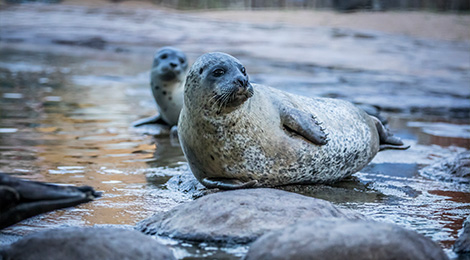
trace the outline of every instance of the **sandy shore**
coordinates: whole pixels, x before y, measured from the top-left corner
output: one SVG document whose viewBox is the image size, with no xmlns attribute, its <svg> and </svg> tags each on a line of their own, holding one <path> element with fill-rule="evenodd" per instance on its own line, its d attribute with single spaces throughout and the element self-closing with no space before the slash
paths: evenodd
<svg viewBox="0 0 470 260">
<path fill-rule="evenodd" d="M 361 12 L 345 14 L 328 11 L 218 11 L 214 12 L 203 12 L 199 15 L 216 19 L 237 21 L 244 20 L 256 23 L 283 23 L 301 26 L 316 27 L 314 26 L 343 28 L 361 30 L 372 30 L 395 34 L 401 34 L 411 36 L 441 40 L 462 41 L 470 41 L 470 15 L 444 14 L 425 12 Z"/>
<path fill-rule="evenodd" d="M 461 41 L 470 41 L 470 15 L 466 14 L 419 12 L 373 12 L 339 13 L 332 11 L 298 10 L 287 10 L 275 11 L 271 10 L 263 11 L 245 11 L 241 10 L 223 11 L 194 11 L 184 12 L 166 8 L 144 1 L 125 1 L 118 3 L 111 3 L 110 1 L 98 0 L 65 0 L 63 4 L 94 6 L 108 6 L 144 9 L 156 9 L 188 14 L 200 17 L 226 21 L 233 21 L 238 22 L 243 21 L 264 24 L 280 23 L 299 26 L 318 27 L 329 27 L 362 30 L 371 30 L 403 35 L 440 40 Z"/>
</svg>

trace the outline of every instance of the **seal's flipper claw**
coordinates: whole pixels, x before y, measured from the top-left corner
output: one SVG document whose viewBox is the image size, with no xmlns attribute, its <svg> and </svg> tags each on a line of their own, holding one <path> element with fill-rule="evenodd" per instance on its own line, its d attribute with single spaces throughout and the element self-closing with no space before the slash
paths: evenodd
<svg viewBox="0 0 470 260">
<path fill-rule="evenodd" d="M 225 190 L 248 188 L 254 187 L 258 182 L 256 180 L 252 180 L 247 182 L 241 182 L 243 181 L 237 179 L 221 178 L 205 178 L 201 180 L 201 182 L 205 187 L 210 188 L 217 188 Z"/>
<path fill-rule="evenodd" d="M 132 123 L 132 126 L 135 127 L 136 127 L 147 124 L 157 124 L 168 125 L 161 117 L 158 113 L 157 115 L 156 115 L 138 120 Z"/>
<path fill-rule="evenodd" d="M 300 110 L 294 108 L 288 107 L 284 107 L 280 112 L 281 122 L 287 129 L 296 133 L 311 142 L 318 145 L 324 145 L 328 142 L 327 138 L 327 134 L 325 132 L 326 129 L 316 120 L 316 117 Z"/>
</svg>

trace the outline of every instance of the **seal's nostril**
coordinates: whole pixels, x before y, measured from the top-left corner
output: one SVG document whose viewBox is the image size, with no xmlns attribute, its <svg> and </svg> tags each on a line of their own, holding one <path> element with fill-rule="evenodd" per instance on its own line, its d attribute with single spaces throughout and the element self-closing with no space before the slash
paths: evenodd
<svg viewBox="0 0 470 260">
<path fill-rule="evenodd" d="M 178 65 L 175 63 L 171 62 L 170 65 L 173 69 L 174 68 Z"/>
</svg>

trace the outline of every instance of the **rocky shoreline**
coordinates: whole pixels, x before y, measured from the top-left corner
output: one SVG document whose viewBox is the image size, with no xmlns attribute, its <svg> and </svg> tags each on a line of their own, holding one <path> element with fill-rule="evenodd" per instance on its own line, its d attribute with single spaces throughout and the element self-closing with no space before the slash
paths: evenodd
<svg viewBox="0 0 470 260">
<path fill-rule="evenodd" d="M 468 24 L 469 16 L 449 15 L 385 13 L 383 21 L 374 28 L 365 26 L 381 19 L 379 15 L 363 13 L 342 15 L 320 12 L 308 19 L 310 12 L 247 12 L 187 13 L 128 4 L 114 5 L 69 5 L 77 2 L 67 1 L 60 5 L 25 5 L 1 7 L 0 47 L 1 107 L 6 115 L 0 119 L 6 130 L 18 128 L 17 135 L 0 134 L 4 149 L 0 153 L 10 164 L 2 163 L 0 171 L 19 173 L 40 171 L 35 180 L 92 185 L 104 191 L 104 198 L 78 209 L 47 215 L 1 233 L 0 244 L 5 245 L 18 240 L 25 234 L 63 225 L 87 226 L 102 223 L 137 225 L 137 229 L 169 239 L 165 244 L 177 259 L 211 256 L 211 248 L 228 242 L 244 248 L 237 252 L 221 252 L 229 259 L 251 258 L 278 242 L 273 237 L 286 237 L 276 254 L 282 258 L 293 249 L 286 246 L 315 238 L 312 234 L 321 229 L 328 234 L 342 234 L 346 240 L 366 241 L 356 246 L 362 250 L 383 248 L 386 255 L 393 239 L 411 245 L 420 244 L 424 250 L 401 250 L 399 257 L 406 259 L 408 253 L 425 252 L 426 259 L 445 259 L 441 247 L 451 257 L 457 256 L 450 251 L 464 218 L 470 214 L 468 160 L 470 113 L 469 63 L 468 56 L 470 37 L 460 24 Z M 405 153 L 390 151 L 379 153 L 370 165 L 350 179 L 334 185 L 279 187 L 284 191 L 263 189 L 229 192 L 205 189 L 188 171 L 178 145 L 171 144 L 166 136 L 153 139 L 129 128 L 130 122 L 153 113 L 155 109 L 148 93 L 148 71 L 153 51 L 164 45 L 177 46 L 187 52 L 191 62 L 205 51 L 223 51 L 235 55 L 246 64 L 253 81 L 302 95 L 341 98 L 380 108 L 389 119 L 390 127 L 413 146 Z M 466 227 L 453 250 L 463 255 L 468 245 Z M 391 21 L 406 22 L 405 16 L 421 26 L 410 28 L 393 27 Z M 380 245 L 369 238 L 386 234 L 391 238 Z M 357 219 L 357 213 L 367 220 L 343 220 L 344 216 Z M 325 246 L 338 246 L 335 241 L 325 241 Z M 168 130 L 150 129 L 160 134 Z M 333 228 L 342 226 L 345 234 Z M 60 146 L 49 145 L 60 139 Z M 22 130 L 32 124 L 34 130 Z M 112 103 L 111 99 L 119 99 L 121 103 Z M 52 237 L 45 232 L 42 238 Z"/>
</svg>

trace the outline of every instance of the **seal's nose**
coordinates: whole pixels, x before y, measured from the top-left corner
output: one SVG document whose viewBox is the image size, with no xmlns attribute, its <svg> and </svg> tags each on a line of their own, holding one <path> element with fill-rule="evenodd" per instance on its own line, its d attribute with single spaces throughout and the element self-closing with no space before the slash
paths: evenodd
<svg viewBox="0 0 470 260">
<path fill-rule="evenodd" d="M 170 66 L 173 68 L 174 68 L 178 65 L 176 63 L 172 62 L 170 62 Z"/>
<path fill-rule="evenodd" d="M 241 89 L 246 89 L 248 84 L 248 80 L 246 78 L 239 76 L 235 78 L 234 83 L 234 84 L 238 85 Z"/>
</svg>

